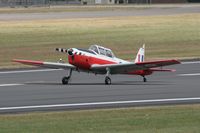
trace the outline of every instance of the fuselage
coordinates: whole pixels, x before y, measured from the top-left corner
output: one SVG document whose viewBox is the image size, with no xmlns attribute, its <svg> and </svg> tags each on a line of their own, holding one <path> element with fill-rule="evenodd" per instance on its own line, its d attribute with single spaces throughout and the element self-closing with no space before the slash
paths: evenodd
<svg viewBox="0 0 200 133">
<path fill-rule="evenodd" d="M 93 65 L 99 65 L 114 64 L 133 63 L 116 57 L 114 56 L 110 57 L 105 55 L 98 54 L 91 50 L 82 49 L 72 48 L 70 49 L 71 53 L 68 52 L 68 62 L 73 65 L 77 67 L 80 71 L 88 71 L 92 72 L 91 67 Z M 152 74 L 152 71 L 150 70 L 139 70 L 135 71 L 127 73 L 122 73 L 124 74 L 139 75 L 143 76 Z M 99 74 L 106 74 L 104 73 L 96 73 Z"/>
<path fill-rule="evenodd" d="M 96 53 L 89 50 L 81 49 L 81 50 L 76 48 L 72 48 L 70 49 L 74 51 L 73 52 L 72 55 L 68 54 L 68 60 L 70 64 L 74 65 L 79 68 L 81 69 L 90 70 L 91 66 L 95 64 L 99 65 L 112 64 L 129 63 L 130 63 L 130 62 L 114 57 L 109 57 L 102 55 L 96 54 Z"/>
</svg>

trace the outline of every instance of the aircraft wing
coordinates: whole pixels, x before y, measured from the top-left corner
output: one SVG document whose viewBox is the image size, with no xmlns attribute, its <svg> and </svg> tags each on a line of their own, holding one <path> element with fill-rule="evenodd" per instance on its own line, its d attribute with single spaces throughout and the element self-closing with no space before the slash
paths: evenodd
<svg viewBox="0 0 200 133">
<path fill-rule="evenodd" d="M 108 68 L 110 69 L 110 73 L 113 74 L 123 74 L 135 71 L 136 70 L 148 70 L 154 68 L 166 66 L 170 65 L 179 64 L 180 64 L 180 62 L 176 60 L 161 60 L 161 61 L 145 62 L 136 63 L 116 64 L 97 65 L 92 65 L 91 69 L 93 72 L 100 73 L 106 73 L 106 69 Z"/>
<path fill-rule="evenodd" d="M 66 63 L 52 62 L 46 62 L 40 61 L 26 60 L 21 60 L 15 59 L 12 61 L 16 62 L 28 65 L 37 66 L 45 67 L 45 68 L 60 69 L 75 69 L 76 67 L 70 64 Z"/>
</svg>

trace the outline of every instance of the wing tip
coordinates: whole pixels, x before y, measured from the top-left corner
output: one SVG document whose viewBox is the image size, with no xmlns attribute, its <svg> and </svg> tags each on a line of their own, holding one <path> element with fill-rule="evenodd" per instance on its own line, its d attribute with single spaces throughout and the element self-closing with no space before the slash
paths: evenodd
<svg viewBox="0 0 200 133">
<path fill-rule="evenodd" d="M 180 64 L 182 63 L 178 60 L 174 59 L 171 61 L 177 62 L 175 63 Z"/>
<path fill-rule="evenodd" d="M 152 68 L 149 70 L 153 71 L 164 72 L 176 72 L 176 69 L 168 69 L 156 68 Z"/>
<path fill-rule="evenodd" d="M 11 61 L 16 62 L 24 64 L 27 64 L 32 65 L 30 64 L 35 65 L 41 65 L 45 63 L 41 61 L 25 60 L 18 59 L 14 59 Z"/>
</svg>

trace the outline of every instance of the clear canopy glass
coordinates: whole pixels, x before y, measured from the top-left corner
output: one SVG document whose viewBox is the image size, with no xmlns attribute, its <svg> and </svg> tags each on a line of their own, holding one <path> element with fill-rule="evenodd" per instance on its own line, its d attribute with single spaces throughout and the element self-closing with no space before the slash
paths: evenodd
<svg viewBox="0 0 200 133">
<path fill-rule="evenodd" d="M 108 57 L 113 58 L 115 57 L 112 51 L 112 50 L 109 49 L 98 45 L 91 45 L 89 49 L 89 50 L 93 51 L 98 54 L 103 55 Z"/>
</svg>

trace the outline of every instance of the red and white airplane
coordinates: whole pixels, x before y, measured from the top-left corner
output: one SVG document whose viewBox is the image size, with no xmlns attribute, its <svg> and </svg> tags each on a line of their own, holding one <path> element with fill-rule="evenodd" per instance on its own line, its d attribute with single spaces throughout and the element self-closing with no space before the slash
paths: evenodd
<svg viewBox="0 0 200 133">
<path fill-rule="evenodd" d="M 145 53 L 145 45 L 139 49 L 135 61 L 133 62 L 126 61 L 115 57 L 115 56 L 111 50 L 107 48 L 97 45 L 92 45 L 89 49 L 71 48 L 70 49 L 56 48 L 56 51 L 60 52 L 67 53 L 68 57 L 68 62 L 70 63 L 56 62 L 45 62 L 41 61 L 23 60 L 14 59 L 13 62 L 18 62 L 24 64 L 38 66 L 49 68 L 58 69 L 62 69 L 69 70 L 69 73 L 67 77 L 63 77 L 62 82 L 64 84 L 68 84 L 72 74 L 72 71 L 76 71 L 91 72 L 95 74 L 105 74 L 105 84 L 111 84 L 111 79 L 108 75 L 115 74 L 124 74 L 135 75 L 139 75 L 143 77 L 143 81 L 145 82 L 148 80 L 144 77 L 147 75 L 151 75 L 154 72 L 159 71 L 163 72 L 164 71 L 168 71 L 172 72 L 176 70 L 170 69 L 164 69 L 161 67 L 175 64 L 179 64 L 180 62 L 176 60 L 165 60 L 146 62 L 144 61 Z"/>
</svg>

